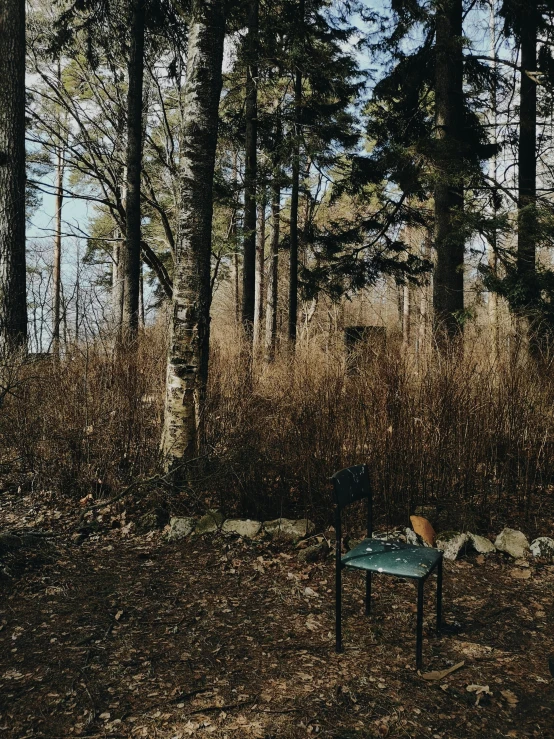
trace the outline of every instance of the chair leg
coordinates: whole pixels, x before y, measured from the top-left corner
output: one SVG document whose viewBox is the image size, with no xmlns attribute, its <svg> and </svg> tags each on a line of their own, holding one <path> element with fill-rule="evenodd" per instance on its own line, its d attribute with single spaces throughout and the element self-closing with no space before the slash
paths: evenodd
<svg viewBox="0 0 554 739">
<path fill-rule="evenodd" d="M 336 569 L 336 645 L 336 652 L 339 653 L 343 651 L 342 644 L 341 606 L 342 604 L 341 579 L 341 568 L 339 564 Z"/>
<path fill-rule="evenodd" d="M 371 595 L 372 579 L 372 575 L 371 571 L 366 571 L 366 583 L 365 606 L 365 615 L 369 616 L 371 612 Z"/>
<path fill-rule="evenodd" d="M 437 585 L 436 608 L 436 625 L 437 633 L 441 633 L 442 619 L 442 591 L 443 569 L 443 561 L 441 557 L 438 565 L 437 574 Z"/>
<path fill-rule="evenodd" d="M 422 665 L 422 643 L 423 621 L 423 607 L 424 585 L 424 580 L 420 579 L 418 583 L 417 619 L 416 634 L 416 669 L 420 669 Z"/>
</svg>

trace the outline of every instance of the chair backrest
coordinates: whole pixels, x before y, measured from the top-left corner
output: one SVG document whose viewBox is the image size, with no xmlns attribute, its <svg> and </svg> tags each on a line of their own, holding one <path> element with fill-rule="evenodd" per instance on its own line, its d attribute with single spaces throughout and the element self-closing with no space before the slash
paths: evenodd
<svg viewBox="0 0 554 739">
<path fill-rule="evenodd" d="M 344 469 L 334 474 L 331 479 L 333 481 L 335 502 L 337 510 L 337 524 L 340 528 L 340 514 L 342 509 L 352 503 L 362 499 L 367 498 L 367 509 L 368 537 L 372 536 L 372 492 L 370 479 L 367 465 L 363 464 Z"/>
</svg>

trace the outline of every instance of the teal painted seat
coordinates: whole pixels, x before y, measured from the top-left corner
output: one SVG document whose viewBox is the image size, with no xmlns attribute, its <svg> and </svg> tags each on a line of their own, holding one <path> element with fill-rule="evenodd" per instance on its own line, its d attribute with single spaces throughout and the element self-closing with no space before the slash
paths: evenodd
<svg viewBox="0 0 554 739">
<path fill-rule="evenodd" d="M 430 573 L 437 572 L 437 631 L 440 631 L 442 606 L 442 552 L 432 548 L 409 545 L 398 541 L 389 541 L 372 538 L 372 492 L 368 469 L 365 464 L 341 470 L 332 477 L 335 498 L 336 532 L 336 651 L 342 652 L 342 628 L 341 617 L 342 595 L 342 570 L 346 568 L 366 571 L 366 616 L 371 612 L 371 596 L 372 574 L 377 573 L 416 580 L 418 584 L 418 593 L 416 639 L 416 665 L 419 670 L 422 663 L 423 586 Z M 343 509 L 352 503 L 367 498 L 367 519 L 368 537 L 345 555 L 341 554 L 341 514 Z"/>
<path fill-rule="evenodd" d="M 443 553 L 431 548 L 408 545 L 402 542 L 373 539 L 366 539 L 342 557 L 342 565 L 346 567 L 407 578 L 417 578 L 426 577 L 437 565 Z"/>
</svg>

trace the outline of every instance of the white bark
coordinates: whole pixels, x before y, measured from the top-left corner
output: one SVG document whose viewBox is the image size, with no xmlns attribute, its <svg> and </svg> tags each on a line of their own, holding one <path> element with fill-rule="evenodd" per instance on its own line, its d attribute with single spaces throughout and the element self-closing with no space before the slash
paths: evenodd
<svg viewBox="0 0 554 739">
<path fill-rule="evenodd" d="M 197 455 L 201 433 L 200 427 L 207 383 L 209 342 L 210 271 L 213 179 L 218 123 L 218 107 L 222 82 L 221 73 L 225 24 L 222 0 L 194 0 L 190 19 L 187 64 L 187 75 L 184 92 L 183 141 L 181 155 L 181 200 L 173 286 L 173 302 L 167 370 L 164 425 L 161 449 L 167 469 L 173 469 Z"/>
</svg>

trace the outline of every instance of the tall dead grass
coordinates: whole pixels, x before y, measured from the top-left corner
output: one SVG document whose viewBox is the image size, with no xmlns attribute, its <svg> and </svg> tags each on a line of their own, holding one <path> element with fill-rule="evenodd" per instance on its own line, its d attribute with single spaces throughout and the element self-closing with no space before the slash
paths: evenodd
<svg viewBox="0 0 554 739">
<path fill-rule="evenodd" d="M 435 353 L 420 359 L 403 351 L 401 343 L 389 341 L 383 350 L 360 349 L 354 369 L 347 370 L 343 347 L 314 339 L 300 344 L 293 358 L 284 352 L 271 366 L 256 361 L 250 382 L 246 356 L 234 342 L 214 343 L 211 361 L 210 393 L 206 411 L 206 457 L 193 488 L 165 491 L 169 506 L 175 510 L 198 508 L 207 503 L 221 506 L 230 514 L 260 517 L 307 515 L 322 524 L 330 521 L 331 503 L 328 478 L 338 468 L 363 461 L 371 466 L 378 512 L 389 525 L 404 522 L 417 505 L 431 503 L 439 508 L 442 526 L 487 530 L 494 523 L 526 520 L 531 532 L 536 519 L 551 509 L 554 474 L 554 385 L 547 367 L 538 371 L 517 349 L 491 360 L 487 347 L 477 341 L 446 357 Z M 138 476 L 147 476 L 158 470 L 165 366 L 165 339 L 160 331 L 148 330 L 141 340 L 137 359 L 112 356 L 98 346 L 77 349 L 60 363 L 45 361 L 20 366 L 18 386 L 4 397 L 0 418 L 0 470 L 40 489 L 53 489 L 76 497 L 115 493 Z"/>
</svg>

